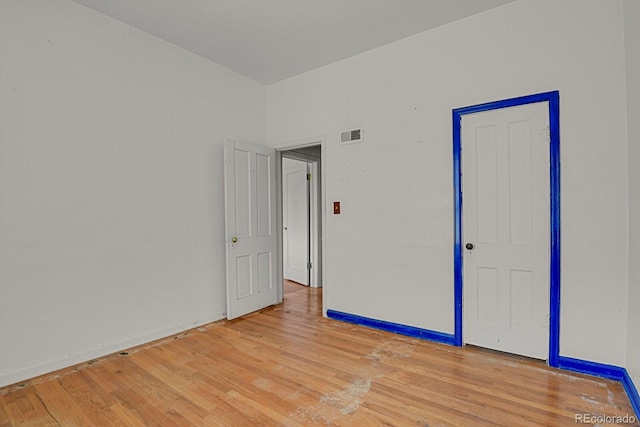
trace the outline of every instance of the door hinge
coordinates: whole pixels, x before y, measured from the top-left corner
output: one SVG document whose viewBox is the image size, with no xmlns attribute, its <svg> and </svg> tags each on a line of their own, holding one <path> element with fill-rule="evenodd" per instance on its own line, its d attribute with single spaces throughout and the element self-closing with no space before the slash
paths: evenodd
<svg viewBox="0 0 640 427">
<path fill-rule="evenodd" d="M 312 174 L 307 174 L 307 181 L 311 181 L 312 177 Z"/>
<path fill-rule="evenodd" d="M 307 264 L 307 269 L 311 269 L 312 268 L 312 264 L 313 263 L 309 262 Z"/>
</svg>

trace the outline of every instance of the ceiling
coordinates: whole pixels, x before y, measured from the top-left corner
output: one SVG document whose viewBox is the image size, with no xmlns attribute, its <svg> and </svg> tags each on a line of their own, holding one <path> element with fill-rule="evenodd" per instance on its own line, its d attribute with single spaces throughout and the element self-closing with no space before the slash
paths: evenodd
<svg viewBox="0 0 640 427">
<path fill-rule="evenodd" d="M 211 60 L 225 67 L 263 83 L 270 84 L 287 78 L 462 18 L 508 3 L 514 0 L 74 0 L 74 1 Z"/>
</svg>

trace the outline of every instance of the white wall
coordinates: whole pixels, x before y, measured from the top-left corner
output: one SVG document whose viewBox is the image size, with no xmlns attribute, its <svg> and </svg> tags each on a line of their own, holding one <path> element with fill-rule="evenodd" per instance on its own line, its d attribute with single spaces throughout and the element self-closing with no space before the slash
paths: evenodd
<svg viewBox="0 0 640 427">
<path fill-rule="evenodd" d="M 561 95 L 562 218 L 562 278 L 561 355 L 622 366 L 625 362 L 627 333 L 628 225 L 627 151 L 622 10 L 621 1 L 581 0 L 522 0 L 275 84 L 267 88 L 267 138 L 272 144 L 326 134 L 327 251 L 325 288 L 330 309 L 453 334 L 453 221 L 451 109 L 458 107 L 557 89 Z M 359 126 L 364 128 L 364 143 L 341 146 L 338 131 Z M 342 214 L 336 217 L 329 212 L 332 200 L 342 201 Z"/>
<path fill-rule="evenodd" d="M 265 87 L 178 48 L 66 0 L 1 0 L 0 5 L 0 386 L 222 317 L 225 306 L 222 173 L 222 144 L 225 137 L 261 141 L 265 131 Z M 268 87 L 267 135 L 272 144 L 326 134 L 327 201 L 342 200 L 342 216 L 327 215 L 327 279 L 329 308 L 449 333 L 453 332 L 451 108 L 554 89 L 561 91 L 563 248 L 561 355 L 627 366 L 637 385 L 640 381 L 639 297 L 640 267 L 627 259 L 627 246 L 634 262 L 640 251 L 638 173 L 630 167 L 630 192 L 627 188 L 627 167 L 640 162 L 638 124 L 629 119 L 629 161 L 626 156 L 625 74 L 621 2 L 592 0 L 523 0 L 413 37 Z M 625 0 L 628 118 L 639 115 L 637 70 L 638 6 L 634 0 Z M 363 125 L 365 143 L 341 147 L 338 131 Z M 630 241 L 627 236 L 627 207 L 631 208 Z"/>
<path fill-rule="evenodd" d="M 265 130 L 265 87 L 183 50 L 67 0 L 1 0 L 0 5 L 0 386 L 87 359 L 134 345 L 222 317 L 224 310 L 223 142 L 225 137 L 262 141 Z"/>
<path fill-rule="evenodd" d="M 640 240 L 640 123 L 638 119 L 640 115 L 640 3 L 636 0 L 625 0 L 624 5 L 627 94 L 627 104 L 629 156 L 629 235 L 630 243 L 629 247 L 630 269 L 629 277 L 628 336 L 627 368 L 636 386 L 640 388 Z"/>
</svg>

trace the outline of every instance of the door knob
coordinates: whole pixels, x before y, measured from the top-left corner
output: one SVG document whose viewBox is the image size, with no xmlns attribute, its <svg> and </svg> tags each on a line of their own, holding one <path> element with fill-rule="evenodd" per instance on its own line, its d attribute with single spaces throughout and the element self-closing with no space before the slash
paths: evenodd
<svg viewBox="0 0 640 427">
<path fill-rule="evenodd" d="M 238 238 L 236 237 L 232 237 L 231 241 L 234 243 L 236 243 L 238 240 Z"/>
<path fill-rule="evenodd" d="M 472 250 L 474 249 L 474 245 L 471 243 L 467 243 L 465 246 L 466 249 L 468 250 Z"/>
</svg>

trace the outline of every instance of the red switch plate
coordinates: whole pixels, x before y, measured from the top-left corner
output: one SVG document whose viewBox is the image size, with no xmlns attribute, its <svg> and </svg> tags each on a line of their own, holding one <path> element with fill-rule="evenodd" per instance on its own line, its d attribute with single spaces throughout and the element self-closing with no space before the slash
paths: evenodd
<svg viewBox="0 0 640 427">
<path fill-rule="evenodd" d="M 340 202 L 338 201 L 334 201 L 333 204 L 333 211 L 334 215 L 336 215 L 340 214 Z"/>
</svg>

